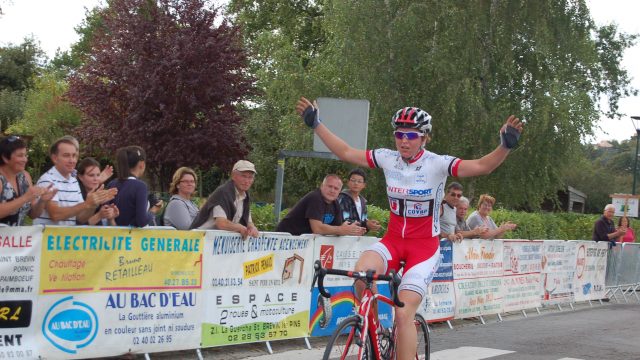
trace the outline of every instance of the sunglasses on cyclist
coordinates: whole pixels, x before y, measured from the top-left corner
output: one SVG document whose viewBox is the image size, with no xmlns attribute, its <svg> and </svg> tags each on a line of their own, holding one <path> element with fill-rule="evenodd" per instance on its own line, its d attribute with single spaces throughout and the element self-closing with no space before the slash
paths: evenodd
<svg viewBox="0 0 640 360">
<path fill-rule="evenodd" d="M 410 140 L 415 140 L 425 135 L 419 132 L 410 132 L 394 131 L 394 135 L 396 139 L 401 140 L 405 139 Z"/>
</svg>

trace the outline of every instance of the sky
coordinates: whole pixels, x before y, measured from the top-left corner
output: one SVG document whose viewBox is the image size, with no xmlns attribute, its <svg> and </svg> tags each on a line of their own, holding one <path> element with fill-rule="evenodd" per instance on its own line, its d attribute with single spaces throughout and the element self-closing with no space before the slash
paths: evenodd
<svg viewBox="0 0 640 360">
<path fill-rule="evenodd" d="M 78 36 L 73 29 L 84 20 L 86 7 L 90 9 L 103 2 L 98 0 L 0 0 L 4 14 L 0 19 L 0 45 L 5 45 L 9 43 L 18 44 L 27 36 L 33 35 L 40 43 L 41 47 L 49 58 L 53 58 L 57 49 L 68 50 L 71 44 L 77 41 Z M 616 23 L 621 31 L 628 33 L 640 33 L 640 22 L 637 17 L 640 12 L 640 0 L 587 0 L 592 16 L 598 25 Z M 621 99 L 620 104 L 620 112 L 625 115 L 620 119 L 613 119 L 601 118 L 594 138 L 585 140 L 589 142 L 596 142 L 613 139 L 620 141 L 631 138 L 636 132 L 630 116 L 640 116 L 640 96 Z M 629 72 L 633 87 L 640 89 L 640 38 L 637 44 L 626 51 L 623 61 L 623 65 Z"/>
</svg>

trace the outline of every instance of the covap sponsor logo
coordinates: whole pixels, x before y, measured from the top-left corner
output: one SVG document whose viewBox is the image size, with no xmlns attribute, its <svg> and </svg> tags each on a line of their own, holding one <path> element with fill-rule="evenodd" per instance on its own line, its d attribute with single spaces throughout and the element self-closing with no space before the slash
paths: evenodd
<svg viewBox="0 0 640 360">
<path fill-rule="evenodd" d="M 73 296 L 68 296 L 54 303 L 46 313 L 42 326 L 42 331 L 46 339 L 57 348 L 67 353 L 76 354 L 78 349 L 88 346 L 96 337 L 98 330 L 98 319 L 94 310 L 88 305 L 82 302 L 73 300 Z"/>
</svg>

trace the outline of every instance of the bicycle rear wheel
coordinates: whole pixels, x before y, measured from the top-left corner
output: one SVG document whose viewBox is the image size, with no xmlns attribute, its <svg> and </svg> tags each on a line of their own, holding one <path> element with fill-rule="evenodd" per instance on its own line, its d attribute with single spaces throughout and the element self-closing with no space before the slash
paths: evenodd
<svg viewBox="0 0 640 360">
<path fill-rule="evenodd" d="M 429 334 L 427 324 L 423 317 L 417 313 L 415 316 L 414 323 L 416 327 L 417 335 L 417 349 L 416 360 L 429 360 L 430 356 L 430 349 Z"/>
<path fill-rule="evenodd" d="M 364 344 L 360 344 L 361 342 L 360 338 L 362 329 L 360 323 L 359 317 L 355 316 L 351 316 L 340 323 L 330 339 L 324 353 L 323 360 L 343 359 L 346 360 L 374 360 L 374 356 L 371 338 L 367 335 L 365 338 Z M 362 357 L 358 357 L 361 347 L 362 349 Z"/>
</svg>

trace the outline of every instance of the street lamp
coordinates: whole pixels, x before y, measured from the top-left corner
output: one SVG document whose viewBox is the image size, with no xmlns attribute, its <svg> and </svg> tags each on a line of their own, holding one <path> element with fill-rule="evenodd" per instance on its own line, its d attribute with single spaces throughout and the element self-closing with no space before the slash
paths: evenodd
<svg viewBox="0 0 640 360">
<path fill-rule="evenodd" d="M 637 173 L 638 155 L 638 151 L 640 143 L 640 116 L 631 116 L 632 121 L 634 126 L 636 130 L 636 148 L 634 166 L 633 182 L 632 195 L 636 195 L 636 183 Z"/>
</svg>

